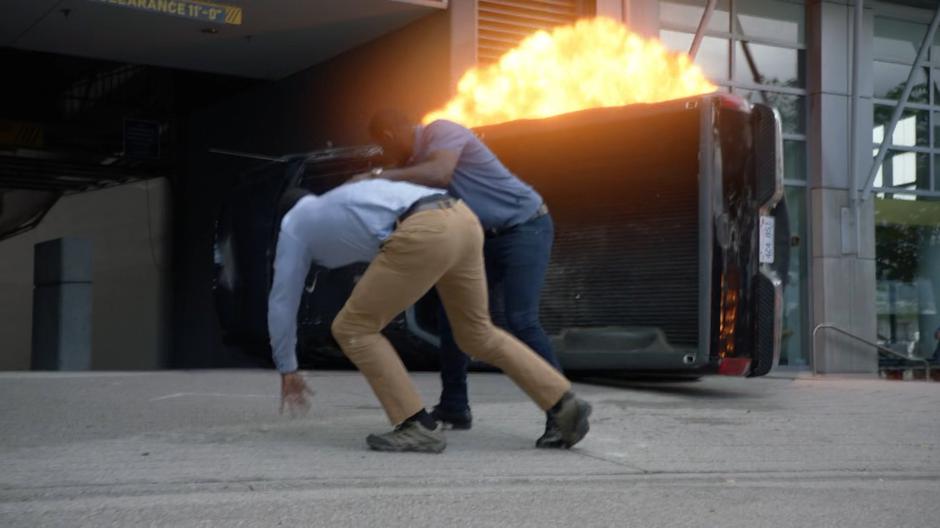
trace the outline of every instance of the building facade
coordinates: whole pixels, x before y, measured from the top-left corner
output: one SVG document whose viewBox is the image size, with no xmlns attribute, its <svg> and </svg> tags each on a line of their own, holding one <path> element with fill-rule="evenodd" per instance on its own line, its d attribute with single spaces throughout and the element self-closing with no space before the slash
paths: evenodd
<svg viewBox="0 0 940 528">
<path fill-rule="evenodd" d="M 940 264 L 937 260 L 940 213 L 936 147 L 938 79 L 940 60 L 940 37 L 927 35 L 937 15 L 935 2 L 862 2 L 771 0 L 724 0 L 717 2 L 696 60 L 721 89 L 775 105 L 783 115 L 786 191 L 794 234 L 790 283 L 786 296 L 782 368 L 813 368 L 822 373 L 873 373 L 878 366 L 875 348 L 858 343 L 819 325 L 828 323 L 905 355 L 927 357 L 936 347 L 935 331 L 940 324 L 935 303 L 940 291 Z M 659 37 L 676 50 L 687 49 L 702 17 L 705 2 L 670 0 L 656 3 Z M 878 168 L 873 160 L 884 140 L 893 112 L 900 103 L 909 76 L 913 86 Z M 922 48 L 921 64 L 913 67 Z"/>
<path fill-rule="evenodd" d="M 785 294 L 782 369 L 812 369 L 821 373 L 876 373 L 879 363 L 876 349 L 840 334 L 839 329 L 907 356 L 928 357 L 934 353 L 940 321 L 936 306 L 940 295 L 940 81 L 940 33 L 929 35 L 940 5 L 930 0 L 879 1 L 833 0 L 599 0 L 593 2 L 483 1 L 451 2 L 451 17 L 460 36 L 451 42 L 456 73 L 468 64 L 486 63 L 515 29 L 555 22 L 568 14 L 607 16 L 624 21 L 633 31 L 658 39 L 675 51 L 688 52 L 701 26 L 701 41 L 695 61 L 720 89 L 756 102 L 770 103 L 780 111 L 783 120 L 786 194 L 793 233 L 789 285 Z M 874 163 L 895 109 L 901 104 L 909 76 L 912 88 L 879 164 Z"/>
<path fill-rule="evenodd" d="M 232 88 L 217 100 L 173 115 L 177 170 L 167 176 L 166 198 L 151 205 L 169 218 L 167 237 L 140 234 L 150 248 L 145 256 L 161 255 L 159 303 L 169 306 L 153 318 L 154 340 L 163 343 L 142 362 L 113 361 L 123 350 L 96 350 L 95 368 L 212 367 L 232 364 L 233 353 L 221 343 L 211 289 L 213 228 L 222 197 L 245 164 L 209 153 L 214 148 L 278 155 L 367 142 L 366 121 L 375 110 L 392 105 L 419 116 L 444 104 L 467 68 L 493 61 L 533 31 L 596 15 L 619 19 L 634 31 L 684 53 L 700 38 L 695 61 L 720 90 L 778 107 L 783 120 L 786 194 L 792 231 L 789 285 L 785 293 L 785 325 L 780 369 L 874 375 L 880 367 L 876 348 L 859 344 L 835 330 L 817 327 L 827 324 L 903 355 L 930 356 L 935 351 L 940 297 L 940 38 L 937 0 L 368 0 L 370 18 L 351 6 L 340 15 L 314 2 L 290 4 L 290 20 L 272 6 L 266 18 L 246 9 L 242 25 L 206 31 L 193 23 L 89 3 L 82 17 L 21 18 L 24 31 L 11 31 L 11 48 L 225 74 L 251 80 L 235 89 L 230 76 L 221 81 Z M 0 334 L 28 342 L 28 265 L 16 267 L 20 309 L 9 303 L 7 320 L 20 322 L 0 328 Z M 119 23 L 138 28 L 140 39 L 104 45 L 121 34 L 101 34 L 101 48 L 81 48 L 94 24 Z M 95 317 L 95 336 L 100 343 L 119 343 L 116 319 Z M 202 50 L 206 54 L 161 52 L 154 44 L 171 35 L 182 49 Z M 22 368 L 29 363 L 25 343 L 2 366 Z M 130 294 L 107 301 L 114 307 L 142 302 Z M 309 56 L 296 53 L 295 36 L 316 49 Z M 7 244 L 0 251 L 28 253 L 30 247 Z M 49 238 L 75 233 L 62 229 L 42 231 Z M 368 38 L 354 35 L 350 28 L 368 28 Z M 296 35 L 276 25 L 296 25 Z"/>
</svg>

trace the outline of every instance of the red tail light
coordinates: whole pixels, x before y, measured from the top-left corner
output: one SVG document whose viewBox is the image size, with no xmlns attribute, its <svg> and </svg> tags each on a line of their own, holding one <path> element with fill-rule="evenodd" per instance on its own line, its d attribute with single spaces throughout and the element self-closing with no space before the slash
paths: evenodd
<svg viewBox="0 0 940 528">
<path fill-rule="evenodd" d="M 721 375 L 734 376 L 744 376 L 750 371 L 751 359 L 747 358 L 727 358 L 727 357 L 720 360 L 718 373 Z"/>
</svg>

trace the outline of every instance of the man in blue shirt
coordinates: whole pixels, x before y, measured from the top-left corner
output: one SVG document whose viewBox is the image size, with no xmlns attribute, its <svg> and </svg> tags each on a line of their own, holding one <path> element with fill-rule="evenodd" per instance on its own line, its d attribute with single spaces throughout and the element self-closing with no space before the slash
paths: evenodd
<svg viewBox="0 0 940 528">
<path fill-rule="evenodd" d="M 554 232 L 552 219 L 540 195 L 505 167 L 493 153 L 468 129 L 452 121 L 438 120 L 424 126 L 417 125 L 397 110 L 378 112 L 371 120 L 369 130 L 371 137 L 382 146 L 389 161 L 401 168 L 385 170 L 380 177 L 392 180 L 405 181 L 448 190 L 450 194 L 464 201 L 479 218 L 486 235 L 484 249 L 487 278 L 490 288 L 501 293 L 504 300 L 507 329 L 559 371 L 560 364 L 539 321 L 540 293 L 549 263 Z M 472 421 L 467 392 L 467 370 L 469 358 L 458 349 L 446 318 L 442 317 L 441 369 L 442 391 L 440 402 L 432 414 L 455 429 L 470 429 Z M 547 414 L 545 433 L 535 442 L 539 448 L 563 447 L 564 443 L 551 416 Z"/>
<path fill-rule="evenodd" d="M 268 312 L 268 323 L 274 362 L 282 376 L 282 409 L 286 406 L 294 413 L 308 409 L 308 388 L 297 371 L 296 344 L 296 319 L 311 262 L 331 269 L 357 262 L 372 261 L 332 324 L 332 332 L 343 351 L 367 379 L 395 429 L 390 432 L 366 437 L 370 448 L 381 451 L 441 452 L 447 445 L 440 427 L 426 410 L 399 357 L 381 331 L 396 316 L 436 286 L 454 329 L 455 337 L 464 350 L 501 368 L 534 402 L 556 420 L 566 448 L 576 444 L 587 433 L 590 405 L 571 394 L 568 380 L 518 340 L 494 326 L 489 316 L 482 249 L 484 236 L 478 220 L 466 205 L 437 189 L 401 182 L 374 179 L 343 185 L 321 196 L 287 192 L 279 211 L 284 211 L 277 243 Z"/>
</svg>

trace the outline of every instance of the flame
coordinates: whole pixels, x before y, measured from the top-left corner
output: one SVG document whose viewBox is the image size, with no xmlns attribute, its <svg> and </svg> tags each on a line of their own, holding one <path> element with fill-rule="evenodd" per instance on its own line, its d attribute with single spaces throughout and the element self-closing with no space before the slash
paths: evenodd
<svg viewBox="0 0 940 528">
<path fill-rule="evenodd" d="M 718 338 L 719 346 L 719 356 L 723 358 L 735 356 L 735 331 L 737 327 L 738 294 L 739 282 L 739 278 L 736 272 L 730 275 L 722 274 L 721 279 L 721 303 L 719 321 L 719 334 Z"/>
<path fill-rule="evenodd" d="M 446 119 L 473 127 L 527 118 L 542 118 L 589 108 L 619 106 L 634 103 L 652 103 L 711 92 L 716 89 L 686 54 L 669 51 L 658 40 L 642 38 L 611 18 L 581 19 L 572 25 L 534 33 L 492 65 L 476 67 L 466 72 L 458 83 L 457 93 L 444 107 L 425 115 L 423 122 Z"/>
</svg>

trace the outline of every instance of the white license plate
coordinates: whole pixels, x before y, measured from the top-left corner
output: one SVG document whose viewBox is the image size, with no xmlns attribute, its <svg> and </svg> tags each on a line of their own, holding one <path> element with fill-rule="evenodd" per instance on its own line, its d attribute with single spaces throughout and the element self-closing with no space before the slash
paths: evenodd
<svg viewBox="0 0 940 528">
<path fill-rule="evenodd" d="M 767 216 L 761 216 L 759 226 L 759 262 L 762 264 L 773 264 L 775 257 L 774 250 L 775 218 Z"/>
</svg>

